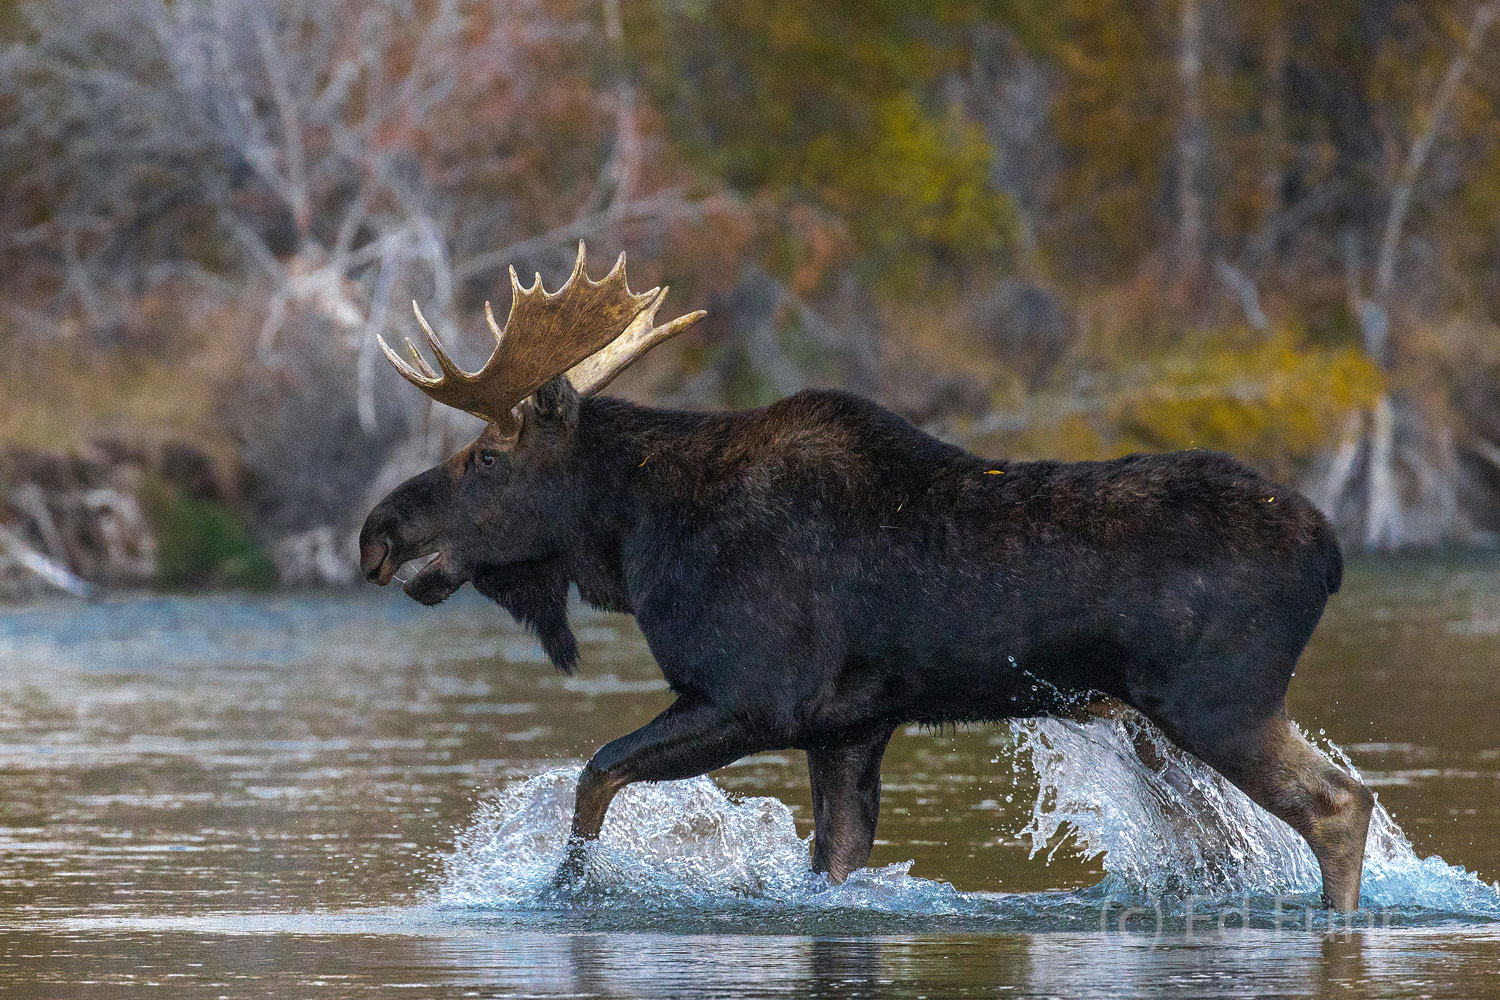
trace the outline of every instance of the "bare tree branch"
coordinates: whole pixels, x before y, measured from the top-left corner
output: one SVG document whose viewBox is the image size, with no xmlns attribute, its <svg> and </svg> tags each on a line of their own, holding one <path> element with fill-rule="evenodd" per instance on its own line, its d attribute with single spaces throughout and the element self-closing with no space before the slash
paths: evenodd
<svg viewBox="0 0 1500 1000">
<path fill-rule="evenodd" d="M 647 220 L 661 221 L 697 218 L 726 206 L 726 196 L 718 195 L 696 201 L 684 201 L 676 191 L 667 191 L 586 216 L 545 233 L 469 258 L 454 268 L 453 276 L 456 281 L 462 281 L 493 270 L 518 258 L 522 258 L 546 248 L 584 238 L 626 221 Z"/>
<path fill-rule="evenodd" d="M 1454 55 L 1434 95 L 1424 128 L 1413 142 L 1398 174 L 1386 216 L 1371 297 L 1384 308 L 1388 308 L 1388 300 L 1394 278 L 1403 232 L 1417 180 L 1447 122 L 1448 113 L 1459 87 L 1490 29 L 1500 14 L 1500 3 L 1490 2 L 1482 5 L 1476 12 L 1463 45 Z"/>
</svg>

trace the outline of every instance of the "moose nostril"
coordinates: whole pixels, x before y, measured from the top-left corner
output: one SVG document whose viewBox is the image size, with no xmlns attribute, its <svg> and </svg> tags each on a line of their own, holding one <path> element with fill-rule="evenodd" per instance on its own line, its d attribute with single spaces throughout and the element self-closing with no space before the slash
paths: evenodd
<svg viewBox="0 0 1500 1000">
<path fill-rule="evenodd" d="M 391 543 L 389 537 L 383 535 L 366 543 L 362 547 L 361 558 L 361 568 L 365 577 L 372 582 L 381 583 L 382 569 L 391 550 Z"/>
</svg>

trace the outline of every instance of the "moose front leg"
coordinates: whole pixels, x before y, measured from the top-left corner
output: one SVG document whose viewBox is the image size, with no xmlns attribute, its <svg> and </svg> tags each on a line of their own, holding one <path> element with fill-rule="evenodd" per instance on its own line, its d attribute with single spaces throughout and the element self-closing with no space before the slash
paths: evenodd
<svg viewBox="0 0 1500 1000">
<path fill-rule="evenodd" d="M 763 749 L 718 708 L 705 702 L 683 698 L 678 700 L 645 726 L 604 746 L 588 762 L 578 780 L 575 808 L 567 851 L 557 877 L 559 883 L 573 882 L 584 872 L 587 845 L 598 837 L 610 803 L 619 791 L 633 782 L 678 780 L 702 775 Z"/>
<path fill-rule="evenodd" d="M 866 865 L 872 848 L 879 810 L 881 760 L 892 731 L 886 729 L 862 740 L 819 747 L 807 750 L 814 811 L 813 871 L 827 873 L 832 883 L 842 883 L 851 872 Z"/>
</svg>

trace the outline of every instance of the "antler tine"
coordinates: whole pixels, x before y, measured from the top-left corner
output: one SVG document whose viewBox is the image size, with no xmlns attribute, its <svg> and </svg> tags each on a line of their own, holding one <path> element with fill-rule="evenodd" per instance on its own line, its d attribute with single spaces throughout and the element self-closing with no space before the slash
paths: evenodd
<svg viewBox="0 0 1500 1000">
<path fill-rule="evenodd" d="M 415 361 L 418 369 L 426 376 L 433 379 L 438 379 L 438 375 L 427 362 L 411 339 L 409 337 L 404 339 L 409 352 Z"/>
<path fill-rule="evenodd" d="M 541 284 L 541 277 L 540 272 L 534 272 L 533 283 L 530 287 L 521 286 L 514 264 L 509 267 L 512 290 L 512 304 L 527 296 L 533 294 Z"/>
<path fill-rule="evenodd" d="M 654 317 L 666 298 L 670 286 L 651 290 L 654 297 L 618 338 L 605 348 L 568 370 L 569 381 L 581 395 L 589 396 L 598 393 L 626 368 L 652 348 L 681 332 L 705 316 L 705 311 L 698 310 L 673 320 L 661 326 L 654 326 Z"/>
<path fill-rule="evenodd" d="M 617 272 L 623 278 L 626 265 L 626 252 L 622 250 L 613 266 L 602 281 L 601 279 L 601 284 L 615 279 Z M 650 291 L 655 292 L 656 288 Z"/>
<path fill-rule="evenodd" d="M 452 378 L 459 380 L 470 380 L 471 376 L 461 370 L 448 355 L 436 333 L 426 320 L 419 307 L 414 300 L 413 304 L 416 317 L 424 332 L 428 344 L 433 352 L 445 379 Z"/>
<path fill-rule="evenodd" d="M 412 308 L 437 363 L 435 369 L 408 339 L 417 368 L 400 359 L 381 338 L 380 347 L 401 375 L 436 400 L 489 420 L 511 439 L 519 432 L 518 405 L 557 374 L 573 371 L 583 392 L 595 392 L 641 353 L 702 317 L 701 311 L 656 328 L 652 324 L 667 290 L 657 288 L 640 294 L 630 292 L 625 272 L 625 253 L 621 253 L 610 273 L 598 282 L 588 279 L 586 248 L 581 242 L 571 275 L 555 293 L 547 291 L 539 273 L 529 288 L 522 287 L 514 266 L 510 270 L 512 304 L 504 326 L 496 322 L 491 305 L 486 302 L 485 317 L 497 345 L 482 370 L 471 374 L 456 366 L 415 301 Z"/>
<path fill-rule="evenodd" d="M 501 343 L 504 333 L 501 327 L 496 322 L 492 309 L 490 301 L 486 300 L 484 306 L 485 315 L 486 321 L 495 339 L 497 346 Z M 512 278 L 514 278 L 514 272 L 512 269 Z"/>
<path fill-rule="evenodd" d="M 431 379 L 439 378 L 437 372 L 433 370 L 412 340 L 407 336 L 404 340 L 408 350 L 415 362 L 417 371 Z M 425 328 L 427 324 L 415 299 L 411 303 L 415 315 L 421 325 Z"/>
<path fill-rule="evenodd" d="M 581 277 L 587 282 L 586 263 L 586 248 L 584 242 L 580 239 L 575 265 L 569 277 L 557 294 L 561 294 L 561 292 Z"/>
<path fill-rule="evenodd" d="M 437 380 L 429 377 L 414 369 L 396 354 L 384 340 L 381 335 L 376 334 L 376 338 L 383 353 L 400 375 L 409 381 L 426 391 L 436 385 Z"/>
</svg>

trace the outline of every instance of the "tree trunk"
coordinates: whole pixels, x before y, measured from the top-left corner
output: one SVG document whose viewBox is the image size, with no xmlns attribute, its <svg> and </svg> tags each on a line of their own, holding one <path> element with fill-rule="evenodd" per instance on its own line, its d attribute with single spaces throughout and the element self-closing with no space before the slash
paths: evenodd
<svg viewBox="0 0 1500 1000">
<path fill-rule="evenodd" d="M 1268 253 L 1273 253 L 1273 227 L 1283 208 L 1283 184 L 1287 138 L 1285 108 L 1286 92 L 1285 80 L 1288 68 L 1288 24 L 1284 18 L 1277 18 L 1270 28 L 1266 48 L 1261 106 L 1262 146 L 1260 237 Z"/>
<path fill-rule="evenodd" d="M 1395 477 L 1394 418 L 1392 402 L 1389 395 L 1383 395 L 1373 409 L 1367 476 L 1367 514 L 1363 542 L 1367 549 L 1389 549 L 1398 547 L 1402 541 L 1402 510 Z"/>
<path fill-rule="evenodd" d="M 606 35 L 610 44 L 616 79 L 616 148 L 611 161 L 614 186 L 609 208 L 626 204 L 634 195 L 642 159 L 641 142 L 636 119 L 636 94 L 629 73 L 624 45 L 623 26 L 619 0 L 604 0 L 604 19 Z"/>
<path fill-rule="evenodd" d="M 1369 549 L 1394 549 L 1409 540 L 1432 542 L 1463 533 L 1464 527 L 1455 502 L 1457 466 L 1450 435 L 1428 428 L 1417 413 L 1402 410 L 1407 426 L 1405 445 L 1396 441 L 1397 398 L 1384 393 L 1369 415 L 1369 429 L 1363 441 L 1365 453 L 1362 544 Z M 1361 255 L 1352 231 L 1346 241 L 1350 306 L 1359 323 L 1363 348 L 1368 357 L 1386 371 L 1395 361 L 1391 338 L 1392 307 L 1405 229 L 1419 179 L 1445 125 L 1462 82 L 1491 27 L 1500 17 L 1500 0 L 1478 7 L 1461 47 L 1454 54 L 1432 98 L 1423 129 L 1416 135 L 1393 175 L 1376 254 L 1373 276 L 1368 293 L 1361 287 Z M 1336 516 L 1347 488 L 1354 484 L 1353 468 L 1345 460 L 1347 449 L 1341 447 L 1325 508 Z M 1409 496 L 1403 500 L 1397 482 L 1398 465 L 1408 473 Z"/>
<path fill-rule="evenodd" d="M 1202 185 L 1206 140 L 1206 128 L 1203 89 L 1203 36 L 1200 0 L 1180 0 L 1180 26 L 1181 34 L 1178 67 L 1182 106 L 1177 155 L 1178 251 L 1179 280 L 1184 289 L 1194 294 L 1201 279 L 1204 247 L 1204 211 Z"/>
</svg>

